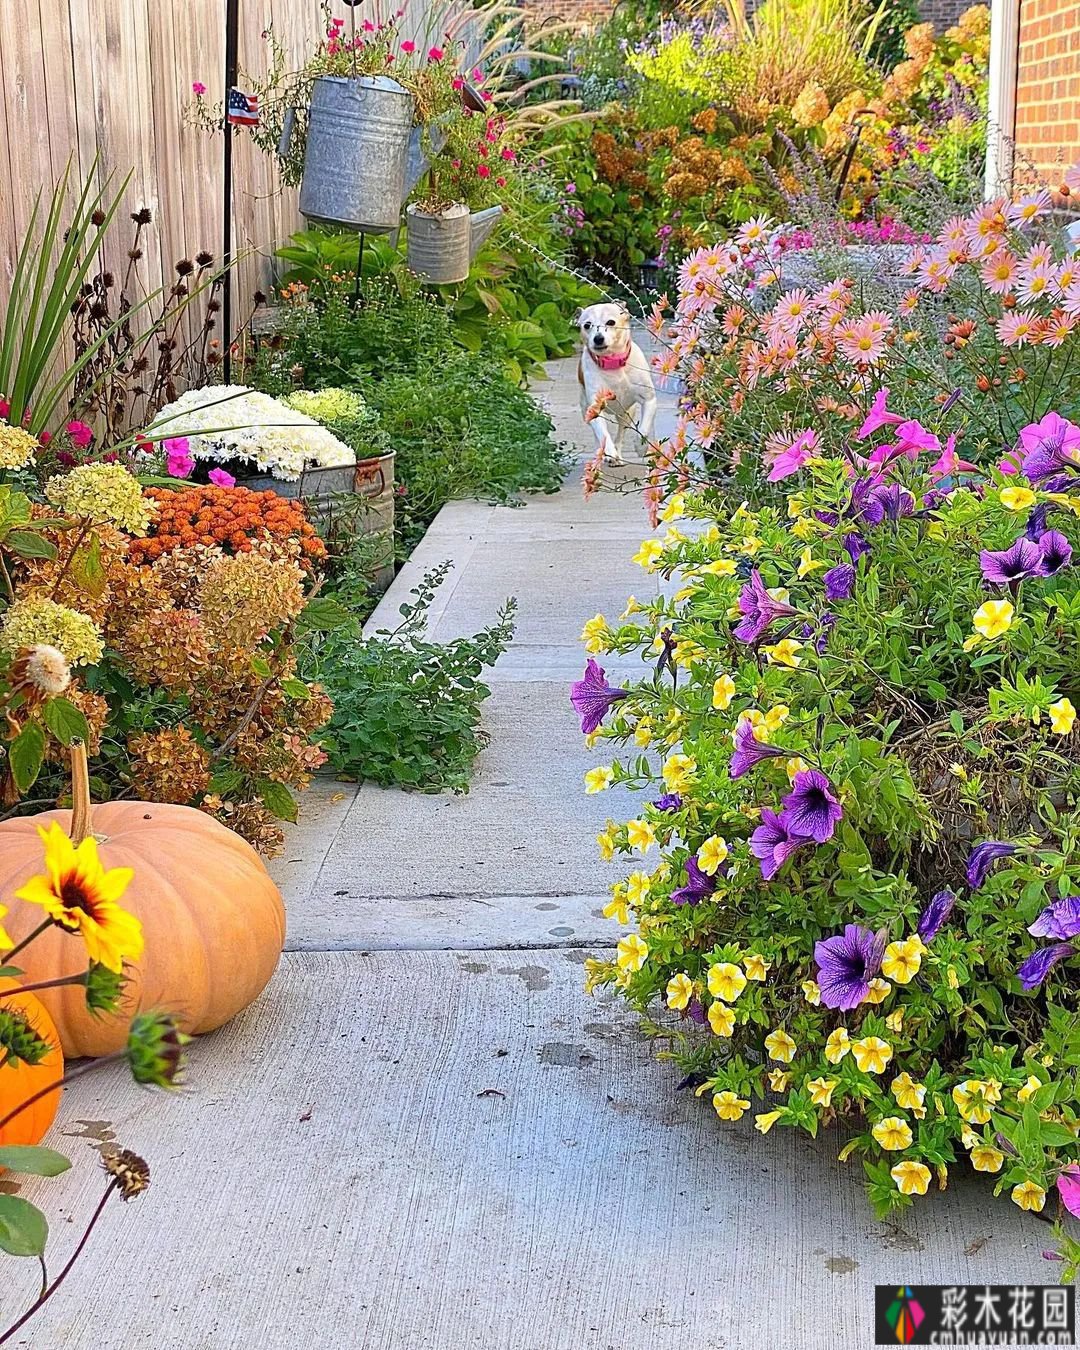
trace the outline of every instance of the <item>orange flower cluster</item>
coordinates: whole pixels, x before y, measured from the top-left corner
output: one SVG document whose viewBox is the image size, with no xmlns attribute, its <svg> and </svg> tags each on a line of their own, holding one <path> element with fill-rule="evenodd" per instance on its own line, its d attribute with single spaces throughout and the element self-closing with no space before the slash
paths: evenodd
<svg viewBox="0 0 1080 1350">
<path fill-rule="evenodd" d="M 306 517 L 302 502 L 281 497 L 272 491 L 257 492 L 241 487 L 192 486 L 181 490 L 149 489 L 149 494 L 159 506 L 148 537 L 132 539 L 129 557 L 137 564 L 151 563 L 174 549 L 216 545 L 231 553 L 247 553 L 260 541 L 286 543 L 296 540 L 306 563 L 325 558 L 327 549 Z"/>
<path fill-rule="evenodd" d="M 665 178 L 664 189 L 675 201 L 686 201 L 703 195 L 712 189 L 744 185 L 752 182 L 752 176 L 744 161 L 737 156 L 709 147 L 698 137 L 688 137 L 676 144 Z"/>
</svg>

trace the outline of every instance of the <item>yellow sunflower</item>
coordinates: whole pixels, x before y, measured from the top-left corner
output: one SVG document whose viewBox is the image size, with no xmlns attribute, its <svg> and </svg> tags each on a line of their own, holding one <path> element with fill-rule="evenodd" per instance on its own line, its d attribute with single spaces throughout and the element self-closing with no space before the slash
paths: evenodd
<svg viewBox="0 0 1080 1350">
<path fill-rule="evenodd" d="M 17 898 L 41 906 L 54 922 L 67 930 L 82 936 L 90 962 L 100 964 L 117 973 L 121 973 L 125 959 L 137 959 L 143 951 L 143 936 L 140 921 L 117 904 L 135 875 L 131 868 L 104 869 L 99 858 L 96 840 L 88 836 L 77 847 L 56 822 L 52 822 L 48 831 L 39 828 L 38 832 L 45 846 L 45 875 L 35 876 L 15 894 Z"/>
</svg>

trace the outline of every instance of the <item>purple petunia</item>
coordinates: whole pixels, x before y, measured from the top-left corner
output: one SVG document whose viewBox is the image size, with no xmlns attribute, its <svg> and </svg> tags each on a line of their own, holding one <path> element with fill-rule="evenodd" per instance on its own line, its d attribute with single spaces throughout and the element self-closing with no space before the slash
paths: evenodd
<svg viewBox="0 0 1080 1350">
<path fill-rule="evenodd" d="M 809 837 L 820 845 L 831 838 L 839 821 L 843 815 L 843 809 L 833 792 L 832 786 L 825 774 L 814 768 L 796 773 L 793 780 L 793 790 L 781 800 L 784 808 L 783 817 L 786 828 L 794 835 Z"/>
<path fill-rule="evenodd" d="M 888 934 L 884 928 L 876 933 L 854 924 L 847 924 L 843 933 L 817 942 L 813 951 L 818 967 L 816 979 L 820 990 L 821 1002 L 830 1009 L 848 1011 L 859 1005 L 869 993 L 870 983 L 879 974 Z"/>
<path fill-rule="evenodd" d="M 1080 453 L 1080 428 L 1062 417 L 1056 412 L 1049 412 L 1037 423 L 1033 423 L 1022 429 L 1019 435 L 1020 448 L 1023 452 L 1022 471 L 1025 477 L 1035 484 L 1075 467 Z"/>
<path fill-rule="evenodd" d="M 801 638 L 806 641 L 813 640 L 814 649 L 818 655 L 822 655 L 826 649 L 830 632 L 838 621 L 838 616 L 830 611 L 826 611 L 821 614 L 817 624 L 804 624 L 800 631 Z"/>
<path fill-rule="evenodd" d="M 1050 530 L 1043 533 L 1039 538 L 1036 545 L 1040 552 L 1040 558 L 1036 569 L 1039 576 L 1051 577 L 1071 563 L 1073 549 L 1067 538 L 1060 531 Z"/>
<path fill-rule="evenodd" d="M 856 532 L 845 534 L 841 542 L 854 565 L 862 555 L 872 551 L 872 547 L 862 535 Z"/>
<path fill-rule="evenodd" d="M 1039 987 L 1054 967 L 1062 960 L 1075 954 L 1072 944 L 1068 942 L 1060 942 L 1051 946 L 1038 949 L 1029 956 L 1018 968 L 1016 972 L 1023 988 L 1029 992 Z"/>
<path fill-rule="evenodd" d="M 651 803 L 654 809 L 663 812 L 675 811 L 681 809 L 682 805 L 682 796 L 678 793 L 667 793 Z"/>
<path fill-rule="evenodd" d="M 985 881 L 995 861 L 1013 854 L 1018 850 L 1016 845 L 1000 841 L 990 840 L 975 846 L 969 856 L 966 867 L 966 879 L 969 887 L 976 891 Z"/>
<path fill-rule="evenodd" d="M 902 517 L 912 515 L 915 503 L 912 493 L 897 483 L 891 483 L 871 489 L 868 500 L 868 507 L 876 516 L 876 521 L 866 517 L 869 523 L 880 523 L 884 520 L 897 521 Z"/>
<path fill-rule="evenodd" d="M 932 941 L 947 920 L 956 902 L 956 896 L 951 890 L 945 889 L 934 895 L 919 919 L 917 929 L 918 936 L 926 943 Z"/>
<path fill-rule="evenodd" d="M 690 855 L 686 861 L 688 880 L 687 884 L 672 891 L 670 898 L 675 905 L 689 904 L 694 905 L 713 894 L 717 884 L 717 878 L 706 874 L 700 869 L 696 855 Z"/>
<path fill-rule="evenodd" d="M 1020 535 L 1008 549 L 998 551 L 982 550 L 979 555 L 983 578 L 993 585 L 1009 585 L 1036 574 L 1043 557 L 1040 545 Z"/>
<path fill-rule="evenodd" d="M 1052 938 L 1056 940 L 1066 940 L 1080 935 L 1080 897 L 1070 896 L 1055 901 L 1044 908 L 1028 928 L 1028 932 L 1034 936 Z"/>
<path fill-rule="evenodd" d="M 733 631 L 734 637 L 745 643 L 756 643 L 764 634 L 776 618 L 793 615 L 798 612 L 789 605 L 777 601 L 769 595 L 758 570 L 754 568 L 748 583 L 742 588 L 737 603 L 743 618 Z"/>
<path fill-rule="evenodd" d="M 581 732 L 589 735 L 599 728 L 612 705 L 628 696 L 628 691 L 611 686 L 607 681 L 605 672 L 593 658 L 589 658 L 582 679 L 571 684 L 570 700 L 581 720 Z"/>
<path fill-rule="evenodd" d="M 799 848 L 812 842 L 808 837 L 794 834 L 782 816 L 769 808 L 762 808 L 761 823 L 752 833 L 750 839 L 751 852 L 759 859 L 763 879 L 770 880 L 791 855 Z"/>
<path fill-rule="evenodd" d="M 735 732 L 735 750 L 729 765 L 729 775 L 733 780 L 741 777 L 758 763 L 767 758 L 786 757 L 788 752 L 760 741 L 756 738 L 754 725 L 746 717 L 738 722 Z"/>
<path fill-rule="evenodd" d="M 1046 531 L 1049 512 L 1051 507 L 1051 503 L 1043 502 L 1034 507 L 1028 517 L 1025 529 L 1026 537 L 1037 543 Z"/>
<path fill-rule="evenodd" d="M 852 595 L 856 578 L 856 571 L 854 566 L 850 564 L 839 564 L 825 572 L 822 577 L 826 599 L 831 602 L 848 599 Z"/>
</svg>

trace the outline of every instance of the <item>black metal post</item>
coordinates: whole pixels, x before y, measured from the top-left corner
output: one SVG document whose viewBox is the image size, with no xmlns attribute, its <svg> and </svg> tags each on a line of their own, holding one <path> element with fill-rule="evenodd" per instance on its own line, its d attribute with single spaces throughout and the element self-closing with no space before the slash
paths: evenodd
<svg viewBox="0 0 1080 1350">
<path fill-rule="evenodd" d="M 239 0 L 226 0 L 225 33 L 225 108 L 223 172 L 222 259 L 223 272 L 222 287 L 222 305 L 223 379 L 226 384 L 231 383 L 232 294 L 232 271 L 231 267 L 232 233 L 233 126 L 229 118 L 229 94 L 237 82 L 238 52 Z"/>
</svg>

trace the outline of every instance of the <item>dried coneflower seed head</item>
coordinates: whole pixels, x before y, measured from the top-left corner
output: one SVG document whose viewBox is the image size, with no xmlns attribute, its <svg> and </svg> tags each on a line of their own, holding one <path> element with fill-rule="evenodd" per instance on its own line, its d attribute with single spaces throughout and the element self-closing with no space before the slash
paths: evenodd
<svg viewBox="0 0 1080 1350">
<path fill-rule="evenodd" d="M 150 208 L 144 207 L 132 213 L 131 218 L 136 225 L 143 226 L 149 224 L 152 219 L 152 213 Z"/>
<path fill-rule="evenodd" d="M 137 261 L 141 259 L 143 255 L 143 250 L 136 248 L 134 248 L 128 251 L 128 256 L 130 260 Z"/>
<path fill-rule="evenodd" d="M 102 276 L 101 280 L 104 288 L 107 289 L 114 287 L 115 283 L 115 278 L 112 272 L 106 271 Z"/>
<path fill-rule="evenodd" d="M 90 219 L 92 224 L 96 227 L 100 227 L 105 223 L 106 217 L 106 213 L 99 209 L 97 209 L 92 212 Z"/>
<path fill-rule="evenodd" d="M 175 268 L 178 275 L 182 277 L 189 275 L 195 270 L 195 264 L 189 259 L 182 259 L 176 263 Z"/>
<path fill-rule="evenodd" d="M 260 290 L 256 290 L 254 293 L 253 299 L 255 306 L 264 306 L 267 302 L 267 297 L 265 293 Z"/>
<path fill-rule="evenodd" d="M 213 254 L 205 250 L 202 250 L 196 254 L 195 261 L 201 267 L 208 267 L 213 261 Z"/>
<path fill-rule="evenodd" d="M 125 1149 L 114 1150 L 102 1152 L 102 1163 L 104 1168 L 118 1183 L 121 1196 L 125 1201 L 131 1200 L 146 1190 L 150 1183 L 150 1171 L 148 1163 L 133 1151 Z"/>
</svg>

